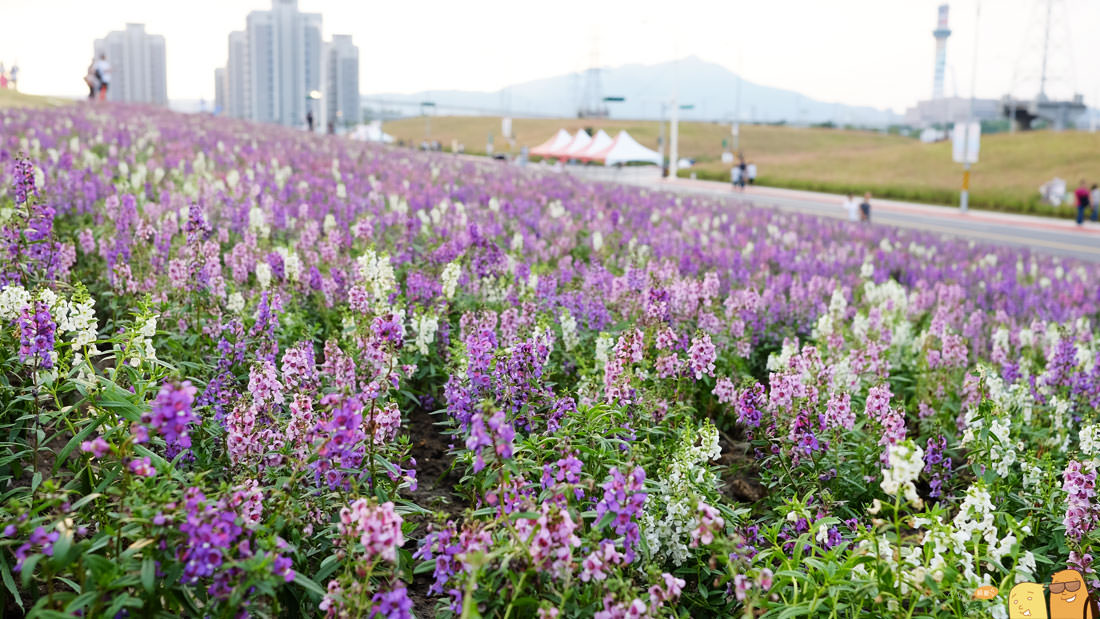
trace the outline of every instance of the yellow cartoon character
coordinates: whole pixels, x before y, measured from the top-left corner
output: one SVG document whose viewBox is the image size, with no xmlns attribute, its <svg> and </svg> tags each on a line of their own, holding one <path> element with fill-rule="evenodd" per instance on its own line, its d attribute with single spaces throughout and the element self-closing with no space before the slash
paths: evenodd
<svg viewBox="0 0 1100 619">
<path fill-rule="evenodd" d="M 1049 586 L 1050 596 L 1050 619 L 1100 619 L 1097 612 L 1095 601 L 1091 599 L 1084 580 L 1079 571 L 1067 569 L 1055 573 Z"/>
<path fill-rule="evenodd" d="M 1010 592 L 1009 599 L 1009 619 L 1048 619 L 1043 585 L 1030 582 L 1024 582 L 1015 585 Z"/>
</svg>

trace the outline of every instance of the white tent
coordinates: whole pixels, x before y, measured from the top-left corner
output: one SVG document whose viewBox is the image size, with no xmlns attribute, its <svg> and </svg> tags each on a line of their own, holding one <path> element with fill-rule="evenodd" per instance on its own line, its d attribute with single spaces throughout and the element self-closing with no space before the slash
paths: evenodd
<svg viewBox="0 0 1100 619">
<path fill-rule="evenodd" d="M 560 156 L 565 159 L 570 159 L 574 158 L 580 153 L 587 149 L 591 145 L 593 138 L 584 131 L 580 129 L 573 139 L 571 143 L 561 150 Z"/>
<path fill-rule="evenodd" d="M 572 157 L 579 160 L 587 161 L 592 159 L 591 154 L 595 153 L 599 153 L 605 150 L 612 144 L 613 140 L 604 130 L 600 129 L 583 150 L 572 153 Z"/>
<path fill-rule="evenodd" d="M 659 153 L 643 146 L 636 141 L 625 131 L 621 131 L 615 138 L 613 142 L 605 151 L 598 153 L 593 153 L 593 160 L 603 160 L 604 164 L 609 166 L 622 163 L 637 162 L 643 162 L 662 165 L 662 158 Z"/>
<path fill-rule="evenodd" d="M 530 155 L 535 156 L 548 157 L 553 156 L 555 151 L 570 143 L 573 138 L 565 129 L 559 129 L 559 131 L 551 138 L 542 144 L 530 150 Z"/>
<path fill-rule="evenodd" d="M 351 135 L 353 139 L 364 141 L 390 143 L 394 143 L 394 137 L 383 132 L 380 121 L 374 121 L 368 124 L 363 124 L 357 125 Z"/>
</svg>

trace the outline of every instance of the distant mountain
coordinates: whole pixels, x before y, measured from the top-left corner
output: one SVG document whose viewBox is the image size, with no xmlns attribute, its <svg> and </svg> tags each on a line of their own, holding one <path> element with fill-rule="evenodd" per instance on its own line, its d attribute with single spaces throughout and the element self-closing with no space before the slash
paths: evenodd
<svg viewBox="0 0 1100 619">
<path fill-rule="evenodd" d="M 681 118 L 687 120 L 728 120 L 734 118 L 737 106 L 738 76 L 720 65 L 692 56 L 679 61 L 650 65 L 633 64 L 601 70 L 602 95 L 626 97 L 624 102 L 608 104 L 613 118 L 657 119 L 661 113 L 660 101 L 669 98 L 675 84 L 680 105 L 694 105 L 694 109 L 681 111 Z M 575 116 L 585 85 L 585 74 L 574 73 L 517 84 L 500 91 L 486 92 L 447 90 L 406 94 L 384 93 L 363 96 L 364 104 L 371 109 L 383 108 L 404 110 L 408 114 L 419 113 L 418 104 L 423 101 L 435 101 L 439 115 L 449 114 L 498 115 L 508 108 L 517 116 L 526 115 L 561 117 Z M 806 123 L 834 122 L 838 124 L 876 125 L 899 121 L 900 117 L 887 110 L 818 101 L 794 91 L 743 81 L 740 86 L 740 117 L 746 121 Z"/>
</svg>

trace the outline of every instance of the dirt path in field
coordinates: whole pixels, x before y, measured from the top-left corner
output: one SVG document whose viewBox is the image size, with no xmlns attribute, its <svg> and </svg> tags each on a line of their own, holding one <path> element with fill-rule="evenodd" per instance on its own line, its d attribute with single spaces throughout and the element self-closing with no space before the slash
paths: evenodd
<svg viewBox="0 0 1100 619">
<path fill-rule="evenodd" d="M 443 435 L 435 424 L 438 419 L 426 411 L 418 408 L 408 416 L 408 429 L 412 448 L 411 452 L 416 461 L 418 489 L 408 494 L 408 498 L 424 509 L 445 513 L 448 519 L 458 519 L 467 506 L 465 499 L 454 490 L 461 476 L 451 468 L 452 459 L 448 452 L 449 436 Z M 432 573 L 415 575 L 408 590 L 409 596 L 413 603 L 415 616 L 422 618 L 434 617 L 437 598 L 428 596 L 428 589 L 433 581 Z M 406 547 L 413 552 L 427 532 L 431 518 L 420 516 L 411 516 L 408 520 L 419 525 Z"/>
</svg>

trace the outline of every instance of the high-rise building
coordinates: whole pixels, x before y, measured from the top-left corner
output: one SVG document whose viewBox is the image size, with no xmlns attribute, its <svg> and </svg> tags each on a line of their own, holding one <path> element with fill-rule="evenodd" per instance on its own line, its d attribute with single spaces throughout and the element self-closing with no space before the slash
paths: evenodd
<svg viewBox="0 0 1100 619">
<path fill-rule="evenodd" d="M 360 123 L 359 70 L 359 49 L 353 43 L 350 35 L 333 35 L 332 42 L 324 44 L 322 71 L 325 86 L 321 103 L 322 112 L 319 126 L 324 130 L 330 123 L 336 128 Z"/>
<path fill-rule="evenodd" d="M 358 51 L 348 36 L 340 36 L 335 43 L 324 43 L 322 39 L 322 18 L 320 14 L 299 12 L 297 0 L 272 0 L 272 10 L 249 12 L 244 31 L 230 33 L 224 86 L 226 114 L 235 117 L 299 127 L 305 125 L 307 114 L 312 112 L 315 128 L 323 128 L 329 116 L 358 120 Z"/>
<path fill-rule="evenodd" d="M 305 123 L 307 94 L 320 88 L 321 15 L 298 12 L 297 0 L 273 0 L 272 11 L 252 11 L 247 17 L 246 34 L 246 64 L 250 109 L 249 118 L 263 122 L 273 122 L 289 126 L 299 126 Z"/>
<path fill-rule="evenodd" d="M 233 31 L 228 38 L 228 50 L 227 63 L 225 69 L 225 89 L 226 105 L 224 113 L 228 116 L 236 118 L 251 118 L 251 105 L 249 75 L 247 63 L 248 55 L 247 37 L 245 31 Z"/>
<path fill-rule="evenodd" d="M 224 68 L 215 68 L 215 105 L 214 112 L 217 114 L 225 114 L 226 100 L 226 72 Z"/>
<path fill-rule="evenodd" d="M 163 36 L 146 34 L 144 24 L 126 24 L 125 31 L 111 31 L 105 38 L 94 41 L 93 52 L 97 58 L 103 53 L 111 67 L 107 100 L 167 105 L 165 40 Z"/>
</svg>

